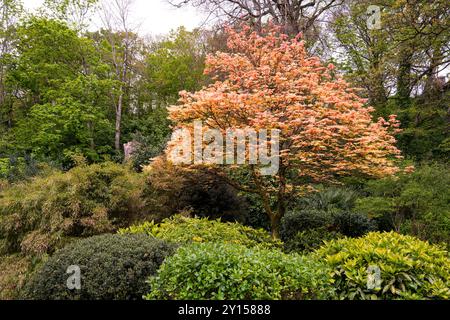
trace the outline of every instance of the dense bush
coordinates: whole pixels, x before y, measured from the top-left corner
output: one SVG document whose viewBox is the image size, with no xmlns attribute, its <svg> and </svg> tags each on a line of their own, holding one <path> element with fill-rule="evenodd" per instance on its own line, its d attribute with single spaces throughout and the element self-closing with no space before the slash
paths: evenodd
<svg viewBox="0 0 450 320">
<path fill-rule="evenodd" d="M 9 186 L 8 181 L 4 180 L 5 179 L 0 179 L 0 192 L 1 192 Z"/>
<path fill-rule="evenodd" d="M 338 296 L 342 299 L 450 299 L 450 261 L 448 252 L 437 246 L 434 246 L 410 236 L 405 236 L 392 232 L 390 233 L 371 233 L 364 237 L 356 239 L 347 238 L 329 242 L 315 253 L 318 260 L 327 262 L 330 267 L 334 269 L 333 275 Z M 380 282 L 375 284 L 374 289 L 368 289 L 369 267 L 378 267 L 381 273 Z"/>
<path fill-rule="evenodd" d="M 61 245 L 62 241 L 71 237 L 84 237 L 114 231 L 120 227 L 129 226 L 131 221 L 141 214 L 142 205 L 141 196 L 141 190 L 144 179 L 124 166 L 110 163 L 88 166 L 84 165 L 77 167 L 66 173 L 58 172 L 43 176 L 37 177 L 28 182 L 19 183 L 3 189 L 0 193 L 0 240 L 3 240 L 5 251 L 38 254 L 52 251 Z"/>
<path fill-rule="evenodd" d="M 209 243 L 205 244 L 195 244 L 180 248 L 174 256 L 168 258 L 160 268 L 157 275 L 150 279 L 151 292 L 146 295 L 145 299 L 166 299 L 221 300 L 226 299 L 231 300 L 250 299 L 254 300 L 269 299 L 318 299 L 331 297 L 332 293 L 331 279 L 329 276 L 330 270 L 326 268 L 320 263 L 298 255 L 287 255 L 275 250 L 256 248 L 247 248 L 240 245 Z"/>
<path fill-rule="evenodd" d="M 214 242 L 240 244 L 249 247 L 257 246 L 270 248 L 282 245 L 277 241 L 273 241 L 269 233 L 264 230 L 256 230 L 237 223 L 223 222 L 219 220 L 210 220 L 206 218 L 190 218 L 181 214 L 165 220 L 159 224 L 149 222 L 118 231 L 123 234 L 132 233 L 132 234 L 143 233 L 165 240 L 178 243 L 203 242 Z"/>
<path fill-rule="evenodd" d="M 324 244 L 324 241 L 329 241 L 334 239 L 338 239 L 344 237 L 343 235 L 335 231 L 331 231 L 324 227 L 321 228 L 311 229 L 299 232 L 294 236 L 286 241 L 284 245 L 284 250 L 287 252 L 309 252 L 317 249 Z"/>
<path fill-rule="evenodd" d="M 246 205 L 246 211 L 245 218 L 243 222 L 246 225 L 253 227 L 253 228 L 269 230 L 271 229 L 270 225 L 270 221 L 265 211 L 264 206 L 260 198 L 256 194 L 248 193 L 244 194 L 244 198 Z"/>
<path fill-rule="evenodd" d="M 166 257 L 174 252 L 174 246 L 157 239 L 151 238 L 144 235 L 103 235 L 93 237 L 76 242 L 55 253 L 35 275 L 31 281 L 26 285 L 23 295 L 25 299 L 56 300 L 133 300 L 141 299 L 142 295 L 148 291 L 147 278 L 154 274 Z M 81 290 L 68 290 L 67 285 L 67 280 L 69 276 L 66 272 L 68 267 L 73 265 L 81 267 Z"/>
<path fill-rule="evenodd" d="M 376 231 L 378 225 L 366 215 L 362 214 L 355 213 L 349 212 L 338 212 L 333 214 L 333 226 L 335 230 L 344 235 L 350 237 L 359 237 L 364 235 L 372 231 Z"/>
<path fill-rule="evenodd" d="M 390 224 L 391 228 L 399 232 L 412 235 L 424 240 L 435 242 L 445 242 L 450 245 L 450 171 L 448 165 L 425 165 L 418 168 L 411 174 L 401 174 L 396 177 L 390 177 L 369 182 L 366 190 L 368 197 L 357 200 L 356 210 L 372 217 L 376 217 Z"/>
<path fill-rule="evenodd" d="M 147 182 L 143 192 L 146 200 L 146 211 L 155 213 L 153 218 L 158 221 L 185 210 L 192 210 L 197 216 L 215 219 L 220 218 L 225 221 L 236 221 L 243 222 L 248 215 L 247 208 L 247 204 L 244 198 L 238 195 L 236 190 L 218 178 L 199 170 L 188 170 L 182 167 L 171 164 L 164 159 L 164 157 L 159 157 L 150 165 L 144 169 L 147 175 Z"/>
<path fill-rule="evenodd" d="M 38 270 L 41 265 L 46 258 L 47 257 L 34 257 L 24 256 L 20 254 L 10 255 L 0 256 L 0 300 L 10 300 L 19 298 L 19 294 L 23 287 L 36 270 Z"/>
<path fill-rule="evenodd" d="M 377 229 L 376 223 L 370 219 L 365 214 L 361 214 L 344 211 L 331 212 L 318 210 L 297 210 L 288 212 L 282 220 L 281 225 L 281 235 L 283 240 L 287 242 L 301 232 L 319 228 L 325 230 L 334 231 L 350 237 L 358 237 Z"/>
<path fill-rule="evenodd" d="M 39 170 L 39 165 L 33 158 L 28 155 L 24 157 L 13 156 L 11 155 L 7 158 L 2 158 L 0 153 L 0 180 L 3 179 L 12 182 L 22 180 L 37 174 Z"/>
<path fill-rule="evenodd" d="M 299 211 L 290 211 L 282 218 L 280 231 L 282 239 L 286 241 L 292 238 L 299 232 L 307 230 L 312 229 L 331 226 L 333 221 L 331 215 L 325 211 L 315 210 L 303 210 Z"/>
</svg>

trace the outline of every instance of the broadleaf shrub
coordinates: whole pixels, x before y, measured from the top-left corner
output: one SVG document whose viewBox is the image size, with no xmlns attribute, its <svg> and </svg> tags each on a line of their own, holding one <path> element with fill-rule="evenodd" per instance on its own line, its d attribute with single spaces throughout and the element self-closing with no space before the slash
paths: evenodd
<svg viewBox="0 0 450 320">
<path fill-rule="evenodd" d="M 34 276 L 30 282 L 26 285 L 22 297 L 26 299 L 49 300 L 140 300 L 144 293 L 148 292 L 147 278 L 155 273 L 166 257 L 174 252 L 174 246 L 161 240 L 142 235 L 101 235 L 78 241 L 56 252 Z M 68 267 L 74 265 L 81 268 L 81 290 L 68 290 L 67 285 L 68 274 L 66 272 Z"/>
<path fill-rule="evenodd" d="M 134 234 L 138 233 L 142 233 L 156 237 L 167 241 L 185 244 L 193 242 L 214 242 L 240 244 L 249 247 L 259 246 L 269 248 L 281 247 L 281 242 L 273 240 L 268 232 L 262 229 L 258 230 L 237 223 L 225 222 L 218 220 L 210 220 L 206 218 L 192 218 L 180 214 L 164 220 L 159 225 L 152 222 L 147 222 L 142 224 L 119 230 L 119 233 L 124 234 L 130 233 Z"/>
<path fill-rule="evenodd" d="M 405 236 L 394 232 L 386 233 L 373 232 L 364 237 L 355 239 L 348 238 L 331 241 L 319 249 L 314 254 L 319 261 L 326 261 L 333 270 L 333 275 L 338 297 L 342 299 L 381 299 L 385 300 L 396 299 L 450 299 L 450 260 L 448 252 L 438 246 L 433 245 L 410 236 Z M 369 267 L 379 268 L 381 277 L 379 283 L 373 282 L 377 285 L 368 286 L 369 272 Z"/>
<path fill-rule="evenodd" d="M 288 255 L 276 250 L 257 248 L 247 248 L 240 245 L 212 243 L 202 243 L 181 247 L 174 256 L 169 257 L 163 264 L 156 275 L 149 280 L 151 290 L 144 299 L 211 300 L 247 300 L 312 299 L 324 299 L 333 295 L 333 289 L 331 285 L 330 271 L 321 263 L 299 255 Z"/>
</svg>

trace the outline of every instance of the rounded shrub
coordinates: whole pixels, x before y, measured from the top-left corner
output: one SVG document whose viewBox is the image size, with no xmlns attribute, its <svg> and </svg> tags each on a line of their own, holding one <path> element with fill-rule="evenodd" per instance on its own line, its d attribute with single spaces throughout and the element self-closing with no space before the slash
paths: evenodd
<svg viewBox="0 0 450 320">
<path fill-rule="evenodd" d="M 281 247 L 281 242 L 273 240 L 268 232 L 262 229 L 258 230 L 237 223 L 223 222 L 219 220 L 210 220 L 206 218 L 192 218 L 179 214 L 163 221 L 162 223 L 158 224 L 150 222 L 120 230 L 119 233 L 126 234 L 144 233 L 167 241 L 185 244 L 193 242 L 215 242 L 239 244 L 249 247 L 253 247 L 257 246 L 269 248 Z"/>
<path fill-rule="evenodd" d="M 316 210 L 302 210 L 300 211 L 290 211 L 282 218 L 280 231 L 282 239 L 286 241 L 294 237 L 297 233 L 302 231 L 324 227 L 332 225 L 333 220 L 330 214 L 324 211 Z"/>
<path fill-rule="evenodd" d="M 167 160 L 165 156 L 160 156 L 153 160 L 149 166 L 144 167 L 144 171 L 146 176 L 146 183 L 142 193 L 145 200 L 145 210 L 152 213 L 152 219 L 160 222 L 164 219 L 183 211 L 192 210 L 197 216 L 212 219 L 220 218 L 224 221 L 234 221 L 245 222 L 249 213 L 247 200 L 235 189 L 218 177 L 203 170 L 194 170 L 175 165 Z"/>
<path fill-rule="evenodd" d="M 351 237 L 358 237 L 362 236 L 366 234 L 377 230 L 377 224 L 366 215 L 357 213 L 347 212 L 338 212 L 333 215 L 333 226 L 335 230 L 346 236 Z"/>
<path fill-rule="evenodd" d="M 134 300 L 141 299 L 143 294 L 148 292 L 147 278 L 154 274 L 167 256 L 173 253 L 175 247 L 161 240 L 142 235 L 101 235 L 76 242 L 56 252 L 34 276 L 24 289 L 23 298 L 27 299 L 48 300 Z M 81 289 L 69 290 L 67 284 L 70 274 L 66 273 L 70 266 L 79 266 L 81 273 Z"/>
<path fill-rule="evenodd" d="M 193 300 L 240 300 L 318 299 L 331 297 L 333 292 L 329 270 L 321 263 L 299 255 L 288 255 L 279 251 L 260 248 L 247 248 L 241 245 L 212 243 L 205 243 L 201 244 L 193 244 L 180 248 L 174 256 L 168 258 L 163 264 L 156 275 L 149 280 L 151 290 L 144 299 Z"/>
<path fill-rule="evenodd" d="M 344 299 L 450 299 L 450 263 L 449 254 L 441 247 L 432 245 L 410 236 L 405 236 L 394 232 L 386 233 L 373 232 L 364 237 L 355 239 L 348 238 L 331 241 L 318 250 L 314 254 L 319 261 L 326 261 L 333 270 L 333 275 L 338 297 Z"/>
<path fill-rule="evenodd" d="M 326 228 L 323 227 L 321 228 L 312 229 L 299 232 L 293 237 L 287 240 L 284 244 L 284 250 L 287 252 L 310 252 L 318 248 L 324 244 L 324 241 L 328 241 L 345 237 L 339 233 L 334 231 L 330 231 Z"/>
</svg>

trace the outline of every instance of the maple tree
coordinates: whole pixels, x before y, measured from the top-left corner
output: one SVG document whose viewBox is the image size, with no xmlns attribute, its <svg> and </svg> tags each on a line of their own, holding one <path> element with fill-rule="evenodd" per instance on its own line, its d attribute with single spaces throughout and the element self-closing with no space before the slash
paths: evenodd
<svg viewBox="0 0 450 320">
<path fill-rule="evenodd" d="M 279 172 L 274 176 L 267 177 L 260 174 L 257 165 L 240 166 L 238 170 L 248 172 L 247 180 L 232 173 L 238 166 L 207 165 L 209 170 L 224 177 L 231 184 L 240 190 L 253 192 L 259 195 L 271 223 L 273 237 L 279 237 L 279 224 L 286 211 L 289 200 L 315 183 L 336 181 L 337 176 L 361 173 L 374 178 L 393 174 L 398 170 L 393 159 L 401 157 L 393 134 L 398 131 L 399 124 L 394 114 L 387 120 L 381 118 L 374 122 L 371 115 L 373 108 L 366 106 L 366 100 L 359 97 L 357 91 L 335 73 L 333 65 L 324 66 L 317 57 L 309 57 L 300 35 L 293 39 L 281 33 L 278 27 L 271 25 L 261 33 L 254 32 L 249 26 L 241 26 L 239 30 L 228 28 L 228 45 L 230 53 L 217 52 L 207 58 L 205 74 L 213 75 L 214 83 L 194 93 L 181 92 L 180 104 L 169 109 L 170 117 L 177 127 L 192 130 L 193 120 L 201 121 L 205 127 L 219 129 L 224 133 L 227 128 L 246 129 L 279 129 L 280 136 Z M 177 142 L 173 140 L 168 149 L 173 148 Z"/>
</svg>

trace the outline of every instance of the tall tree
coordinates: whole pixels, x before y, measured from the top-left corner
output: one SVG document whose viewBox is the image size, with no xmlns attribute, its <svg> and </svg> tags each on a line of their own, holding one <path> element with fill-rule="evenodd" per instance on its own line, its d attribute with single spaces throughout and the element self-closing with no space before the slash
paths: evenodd
<svg viewBox="0 0 450 320">
<path fill-rule="evenodd" d="M 70 165 L 70 156 L 74 153 L 82 154 L 91 161 L 99 161 L 104 156 L 110 153 L 112 139 L 107 138 L 108 133 L 112 133 L 107 114 L 107 98 L 109 93 L 113 91 L 114 82 L 108 78 L 104 71 L 105 67 L 102 63 L 91 40 L 81 36 L 74 30 L 69 28 L 64 22 L 33 17 L 18 27 L 15 48 L 17 55 L 8 76 L 9 83 L 19 89 L 14 106 L 14 125 L 10 139 L 14 142 L 15 150 L 33 154 L 40 159 L 49 159 L 56 162 Z"/>
<path fill-rule="evenodd" d="M 0 3 L 0 130 L 1 132 L 1 127 L 6 125 L 10 129 L 12 125 L 12 95 L 11 88 L 7 88 L 6 78 L 8 73 L 11 68 L 13 55 L 15 34 L 15 27 L 17 24 L 19 18 L 23 12 L 23 10 L 21 2 L 17 0 L 5 0 Z"/>
<path fill-rule="evenodd" d="M 248 27 L 244 26 L 242 31 L 229 30 L 228 44 L 233 53 L 218 53 L 208 57 L 206 72 L 217 76 L 216 82 L 192 94 L 183 92 L 179 105 L 170 108 L 170 117 L 177 127 L 192 131 L 194 120 L 201 120 L 205 128 L 216 128 L 224 134 L 229 129 L 245 129 L 249 130 L 280 129 L 280 154 L 271 154 L 279 160 L 279 172 L 273 176 L 262 176 L 259 170 L 264 164 L 249 164 L 248 152 L 246 166 L 226 167 L 219 165 L 220 161 L 207 164 L 206 168 L 215 173 L 240 190 L 255 193 L 260 197 L 271 223 L 273 236 L 278 239 L 280 221 L 286 212 L 288 203 L 311 183 L 336 181 L 337 176 L 361 174 L 377 177 L 392 174 L 397 170 L 392 159 L 399 156 L 399 151 L 395 146 L 396 139 L 390 134 L 399 126 L 394 115 L 387 121 L 381 118 L 376 122 L 372 122 L 371 109 L 365 106 L 365 100 L 358 97 L 354 90 L 342 79 L 334 76 L 333 65 L 323 66 L 317 57 L 308 57 L 303 41 L 280 34 L 277 28 L 263 30 L 263 35 L 259 35 Z M 178 150 L 179 139 L 175 135 L 167 150 L 171 156 Z M 244 171 L 249 180 L 235 177 L 239 169 Z M 209 141 L 203 141 L 206 147 Z"/>
<path fill-rule="evenodd" d="M 165 106 L 176 102 L 178 98 L 178 94 L 181 90 L 192 91 L 199 89 L 205 82 L 205 78 L 203 74 L 205 60 L 207 52 L 207 45 L 203 34 L 200 30 L 188 31 L 182 27 L 177 30 L 170 33 L 168 37 L 154 44 L 146 59 L 146 65 L 145 80 L 147 84 L 147 88 L 151 94 L 155 96 L 155 103 Z"/>
<path fill-rule="evenodd" d="M 75 28 L 78 30 L 83 30 L 87 27 L 90 20 L 97 7 L 99 0 L 45 0 L 41 8 L 42 12 L 52 18 L 60 20 L 67 22 L 70 26 Z"/>
<path fill-rule="evenodd" d="M 259 30 L 269 18 L 275 23 L 283 27 L 283 32 L 291 36 L 295 36 L 302 32 L 306 38 L 312 42 L 318 40 L 320 32 L 320 26 L 325 19 L 329 10 L 337 6 L 342 5 L 345 0 L 321 0 L 317 1 L 311 0 L 167 0 L 172 4 L 179 7 L 188 4 L 199 7 L 205 8 L 221 20 L 233 23 L 240 23 L 244 22 L 251 23 Z"/>
<path fill-rule="evenodd" d="M 450 6 L 447 1 L 428 1 L 385 0 L 376 2 L 381 10 L 381 28 L 377 30 L 371 30 L 367 25 L 367 9 L 373 2 L 364 0 L 360 1 L 347 0 L 344 6 L 334 9 L 333 18 L 333 29 L 341 56 L 347 67 L 348 75 L 354 78 L 355 82 L 364 84 L 372 103 L 376 105 L 383 105 L 389 96 L 396 95 L 400 105 L 407 108 L 411 96 L 420 94 L 427 85 L 435 83 L 440 73 L 450 65 L 449 51 L 450 35 L 450 26 L 449 22 Z"/>
<path fill-rule="evenodd" d="M 385 29 L 377 30 L 370 30 L 367 24 L 368 15 L 366 14 L 368 6 L 372 3 L 368 0 L 358 1 L 348 1 L 342 6 L 334 10 L 333 17 L 332 30 L 336 39 L 337 49 L 337 59 L 340 63 L 341 69 L 345 72 L 347 79 L 356 85 L 364 89 L 364 94 L 368 98 L 371 105 L 380 108 L 385 104 L 389 96 L 393 91 L 393 87 L 389 85 L 392 79 L 388 62 L 389 46 L 389 34 Z"/>
<path fill-rule="evenodd" d="M 112 2 L 103 2 L 103 9 L 102 20 L 107 31 L 105 35 L 109 45 L 110 49 L 112 63 L 114 67 L 116 80 L 119 82 L 118 95 L 113 95 L 113 99 L 115 106 L 115 148 L 118 153 L 122 150 L 121 140 L 122 128 L 122 120 L 124 105 L 125 94 L 130 82 L 130 69 L 132 65 L 133 55 L 137 53 L 132 50 L 138 39 L 135 32 L 137 27 L 132 25 L 130 19 L 130 13 L 133 4 L 133 0 L 113 0 Z"/>
</svg>

